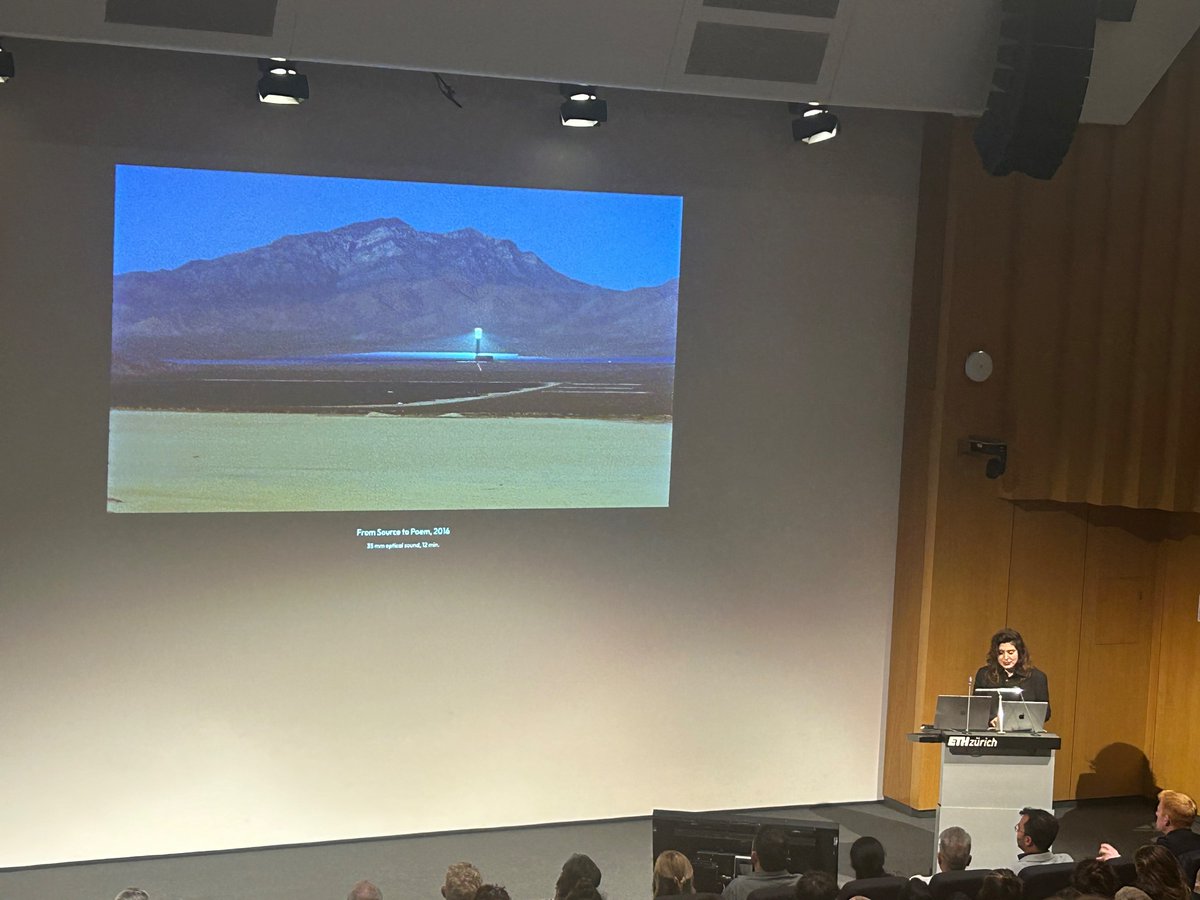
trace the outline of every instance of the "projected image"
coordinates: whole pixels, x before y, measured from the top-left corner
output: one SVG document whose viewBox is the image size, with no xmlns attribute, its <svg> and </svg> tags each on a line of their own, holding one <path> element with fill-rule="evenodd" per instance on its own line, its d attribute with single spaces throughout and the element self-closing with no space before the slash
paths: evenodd
<svg viewBox="0 0 1200 900">
<path fill-rule="evenodd" d="M 116 173 L 108 510 L 118 512 L 369 510 L 666 506 L 669 494 L 671 421 L 682 208 L 681 197 L 394 182 L 118 165 Z"/>
</svg>

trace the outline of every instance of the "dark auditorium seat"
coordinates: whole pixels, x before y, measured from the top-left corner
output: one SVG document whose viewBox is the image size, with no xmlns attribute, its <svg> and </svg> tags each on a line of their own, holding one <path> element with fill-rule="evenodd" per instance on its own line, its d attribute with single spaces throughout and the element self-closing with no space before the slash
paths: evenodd
<svg viewBox="0 0 1200 900">
<path fill-rule="evenodd" d="M 796 889 L 795 884 L 783 884 L 759 888 L 748 894 L 746 900 L 791 900 L 795 897 Z"/>
<path fill-rule="evenodd" d="M 1136 880 L 1136 869 L 1134 861 L 1130 858 L 1120 856 L 1111 859 L 1107 861 L 1108 865 L 1115 870 L 1118 880 L 1122 886 L 1131 886 L 1135 884 Z"/>
<path fill-rule="evenodd" d="M 1178 859 L 1184 873 L 1185 881 L 1189 888 L 1194 886 L 1196 880 L 1197 872 L 1200 871 L 1200 850 L 1194 850 L 1181 854 Z"/>
<path fill-rule="evenodd" d="M 858 895 L 866 896 L 872 900 L 895 900 L 908 879 L 896 876 L 859 879 L 848 882 L 839 892 L 837 900 L 847 900 L 851 897 Z"/>
<path fill-rule="evenodd" d="M 1018 872 L 1018 876 L 1023 883 L 1023 900 L 1044 900 L 1071 884 L 1071 879 L 1075 866 L 1074 862 L 1027 866 Z"/>
<path fill-rule="evenodd" d="M 962 893 L 974 900 L 985 877 L 994 870 L 988 869 L 969 869 L 960 871 L 940 872 L 932 877 L 929 884 L 934 900 L 947 900 L 956 893 Z"/>
</svg>

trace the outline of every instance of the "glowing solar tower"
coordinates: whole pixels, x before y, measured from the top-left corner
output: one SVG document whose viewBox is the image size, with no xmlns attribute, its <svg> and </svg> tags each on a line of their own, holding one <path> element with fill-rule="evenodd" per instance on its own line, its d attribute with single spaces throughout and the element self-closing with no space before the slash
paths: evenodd
<svg viewBox="0 0 1200 900">
<path fill-rule="evenodd" d="M 479 358 L 481 351 L 481 341 L 483 332 L 481 327 L 477 327 L 474 329 L 475 345 L 475 356 Z"/>
</svg>

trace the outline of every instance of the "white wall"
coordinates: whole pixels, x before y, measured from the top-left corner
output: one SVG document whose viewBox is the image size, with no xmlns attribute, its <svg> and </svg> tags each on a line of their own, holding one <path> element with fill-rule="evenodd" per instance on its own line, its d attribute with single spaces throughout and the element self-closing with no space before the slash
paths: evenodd
<svg viewBox="0 0 1200 900">
<path fill-rule="evenodd" d="M 266 109 L 253 100 L 254 61 L 14 41 L 21 76 L 0 90 L 0 284 L 4 322 L 0 418 L 4 423 L 0 612 L 0 866 L 641 814 L 653 808 L 747 807 L 876 798 L 891 595 L 920 125 L 911 115 L 847 110 L 838 140 L 812 148 L 792 143 L 784 105 L 610 91 L 610 124 L 588 133 L 558 127 L 555 86 L 453 77 L 465 110 L 445 102 L 428 74 L 310 66 L 313 99 L 301 109 Z M 445 514 L 457 537 L 445 551 L 420 557 L 365 553 L 352 535 L 363 514 L 115 515 L 105 514 L 113 166 L 116 162 L 684 195 L 685 204 L 670 509 L 502 511 Z"/>
</svg>

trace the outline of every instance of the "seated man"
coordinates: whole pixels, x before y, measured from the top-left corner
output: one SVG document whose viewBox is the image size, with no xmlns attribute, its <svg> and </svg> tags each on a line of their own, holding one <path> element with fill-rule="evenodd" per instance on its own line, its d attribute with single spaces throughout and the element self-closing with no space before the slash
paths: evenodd
<svg viewBox="0 0 1200 900">
<path fill-rule="evenodd" d="M 886 858 L 886 852 L 881 842 L 873 836 L 862 836 L 853 842 L 850 851 L 850 862 L 855 874 L 855 880 L 886 877 L 890 874 L 883 869 Z"/>
<path fill-rule="evenodd" d="M 1010 868 L 1014 873 L 1030 866 L 1074 862 L 1069 854 L 1051 852 L 1051 846 L 1058 834 L 1059 824 L 1053 814 L 1045 810 L 1026 807 L 1021 810 L 1019 822 L 1015 827 L 1018 852 L 1016 861 Z"/>
<path fill-rule="evenodd" d="M 959 871 L 967 870 L 971 861 L 971 835 L 962 828 L 957 826 L 950 826 L 942 831 L 939 837 L 936 859 L 938 872 Z M 919 875 L 913 877 L 928 883 L 932 876 L 926 876 Z"/>
<path fill-rule="evenodd" d="M 745 900 L 752 891 L 762 888 L 784 885 L 795 885 L 799 876 L 789 873 L 786 868 L 788 856 L 786 841 L 787 830 L 778 825 L 764 825 L 759 828 L 752 845 L 751 859 L 753 867 L 752 873 L 735 877 L 720 895 L 725 900 Z"/>
<path fill-rule="evenodd" d="M 1155 828 L 1160 834 L 1156 842 L 1171 852 L 1177 858 L 1188 852 L 1200 849 L 1200 836 L 1191 830 L 1197 814 L 1197 806 L 1190 796 L 1173 790 L 1163 790 L 1158 795 L 1158 803 L 1155 814 Z M 1111 859 L 1121 855 L 1111 844 L 1101 843 L 1097 859 Z"/>
<path fill-rule="evenodd" d="M 563 900 L 573 893 L 590 895 L 587 890 L 589 887 L 592 893 L 597 893 L 602 877 L 601 871 L 595 862 L 585 854 L 577 853 L 569 857 L 562 867 L 555 886 L 554 900 Z"/>
</svg>

